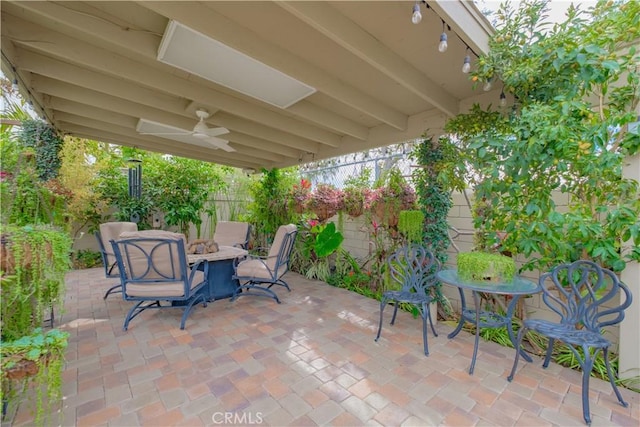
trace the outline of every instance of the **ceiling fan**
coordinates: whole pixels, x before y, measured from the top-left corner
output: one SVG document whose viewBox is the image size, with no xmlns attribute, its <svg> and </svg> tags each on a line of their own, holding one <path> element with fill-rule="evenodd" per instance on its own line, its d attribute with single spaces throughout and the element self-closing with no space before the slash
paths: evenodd
<svg viewBox="0 0 640 427">
<path fill-rule="evenodd" d="M 136 129 L 140 134 L 157 136 L 172 139 L 183 142 L 189 142 L 194 143 L 188 139 L 194 138 L 210 144 L 217 148 L 230 152 L 237 151 L 228 145 L 228 141 L 217 137 L 217 136 L 229 133 L 229 130 L 223 127 L 209 128 L 205 121 L 210 115 L 208 111 L 204 109 L 197 109 L 195 113 L 199 120 L 192 130 L 186 130 L 172 126 L 140 118 L 138 123 Z"/>
</svg>

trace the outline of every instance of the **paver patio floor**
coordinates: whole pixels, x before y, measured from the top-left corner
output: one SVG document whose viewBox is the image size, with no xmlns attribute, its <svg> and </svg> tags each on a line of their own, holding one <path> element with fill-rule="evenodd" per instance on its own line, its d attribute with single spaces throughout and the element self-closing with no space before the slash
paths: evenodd
<svg viewBox="0 0 640 427">
<path fill-rule="evenodd" d="M 467 373 L 473 349 L 473 335 L 463 332 L 451 341 L 447 337 L 453 326 L 439 322 L 437 338 L 429 332 L 429 358 L 422 354 L 421 321 L 402 311 L 393 326 L 388 325 L 392 310 L 386 310 L 381 340 L 374 342 L 379 312 L 379 302 L 290 272 L 287 276 L 292 292 L 277 288 L 283 304 L 265 298 L 244 296 L 233 303 L 226 299 L 193 309 L 184 331 L 179 330 L 180 310 L 151 310 L 133 319 L 127 332 L 122 331 L 123 317 L 132 304 L 113 294 L 105 302 L 101 297 L 115 280 L 105 279 L 101 268 L 69 272 L 65 310 L 56 325 L 71 333 L 63 378 L 62 425 L 103 426 L 293 425 L 476 426 L 578 426 L 583 425 L 580 394 L 581 374 L 554 364 L 544 371 L 538 357 L 531 363 L 522 361 L 513 383 L 507 381 L 515 350 L 482 340 L 473 377 Z M 639 426 L 640 422 L 639 394 L 621 388 L 629 407 L 620 407 L 608 382 L 592 379 L 590 399 L 593 425 Z M 23 404 L 14 419 L 14 425 L 30 425 L 31 414 Z"/>
</svg>

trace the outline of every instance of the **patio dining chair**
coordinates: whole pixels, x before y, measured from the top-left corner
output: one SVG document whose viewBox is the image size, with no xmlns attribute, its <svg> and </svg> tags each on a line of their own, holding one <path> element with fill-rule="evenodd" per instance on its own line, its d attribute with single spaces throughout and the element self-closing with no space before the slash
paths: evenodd
<svg viewBox="0 0 640 427">
<path fill-rule="evenodd" d="M 97 240 L 105 272 L 106 278 L 119 278 L 120 276 L 115 256 L 110 241 L 119 238 L 120 234 L 124 232 L 134 232 L 138 230 L 137 224 L 132 222 L 109 222 L 100 224 L 99 231 L 94 232 Z M 118 283 L 107 290 L 103 298 L 105 300 L 111 293 L 118 293 L 122 291 L 122 285 Z"/>
<path fill-rule="evenodd" d="M 250 233 L 250 228 L 249 223 L 245 222 L 229 221 L 219 221 L 216 226 L 213 239 L 218 245 L 240 247 L 238 248 L 247 249 Z"/>
<path fill-rule="evenodd" d="M 275 285 L 283 286 L 290 292 L 290 287 L 283 279 L 284 274 L 289 270 L 289 262 L 297 234 L 297 227 L 293 224 L 279 226 L 267 256 L 262 257 L 256 256 L 251 256 L 234 264 L 235 272 L 233 278 L 238 280 L 239 284 L 235 291 L 231 301 L 235 301 L 239 296 L 252 295 L 266 296 L 275 299 L 277 303 L 281 303 L 276 293 L 270 288 Z"/>
<path fill-rule="evenodd" d="M 388 258 L 387 262 L 392 283 L 396 284 L 399 289 L 387 291 L 383 293 L 380 306 L 379 328 L 375 339 L 376 343 L 380 338 L 383 320 L 383 312 L 389 302 L 394 303 L 394 310 L 390 324 L 394 324 L 400 303 L 408 303 L 418 308 L 422 319 L 423 343 L 424 354 L 428 357 L 427 320 L 429 321 L 433 334 L 437 336 L 430 312 L 430 303 L 432 302 L 431 289 L 437 282 L 436 275 L 440 268 L 440 264 L 431 251 L 420 245 L 410 244 L 399 248 Z"/>
<path fill-rule="evenodd" d="M 185 247 L 185 238 L 182 234 L 156 230 L 122 233 L 119 240 L 111 240 L 120 273 L 124 300 L 136 302 L 125 317 L 123 330 L 127 330 L 130 321 L 146 309 L 177 308 L 184 310 L 179 329 L 184 329 L 186 320 L 193 306 L 200 302 L 207 306 L 204 289 L 207 284 L 208 264 L 202 260 L 189 267 Z M 161 301 L 169 303 L 162 306 Z M 205 264 L 199 269 L 201 263 Z"/>
<path fill-rule="evenodd" d="M 603 336 L 603 328 L 620 323 L 624 318 L 624 311 L 632 303 L 632 296 L 628 288 L 613 272 L 587 260 L 581 260 L 568 264 L 563 264 L 540 276 L 539 283 L 543 293 L 543 303 L 559 317 L 553 320 L 529 319 L 523 321 L 523 325 L 518 334 L 516 348 L 520 348 L 522 339 L 530 329 L 549 338 L 543 369 L 548 367 L 554 348 L 554 342 L 560 341 L 566 344 L 577 360 L 582 370 L 582 397 L 583 417 L 587 425 L 591 424 L 588 392 L 590 375 L 596 358 L 601 350 L 605 363 L 608 377 L 618 400 L 623 407 L 627 406 L 615 383 L 607 353 L 612 343 Z M 513 366 L 507 380 L 512 381 L 517 369 L 520 354 L 517 350 Z"/>
</svg>

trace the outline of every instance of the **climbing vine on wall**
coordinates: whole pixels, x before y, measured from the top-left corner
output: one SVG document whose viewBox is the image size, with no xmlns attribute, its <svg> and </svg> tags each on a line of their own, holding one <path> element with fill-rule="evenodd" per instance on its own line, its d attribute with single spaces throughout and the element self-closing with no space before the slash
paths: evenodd
<svg viewBox="0 0 640 427">
<path fill-rule="evenodd" d="M 413 173 L 413 180 L 418 198 L 418 203 L 424 215 L 425 219 L 422 241 L 434 252 L 437 259 L 444 265 L 448 258 L 447 249 L 449 244 L 447 216 L 452 205 L 451 190 L 441 182 L 440 172 L 453 151 L 448 141 L 444 139 L 436 140 L 425 137 L 414 149 L 411 155 L 418 166 Z M 439 284 L 436 288 L 436 299 L 440 302 L 444 302 Z"/>
</svg>

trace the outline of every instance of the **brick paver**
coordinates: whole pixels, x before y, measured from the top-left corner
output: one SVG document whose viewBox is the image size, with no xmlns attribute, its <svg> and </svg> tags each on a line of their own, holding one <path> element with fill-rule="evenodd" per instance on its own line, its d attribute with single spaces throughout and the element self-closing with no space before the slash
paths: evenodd
<svg viewBox="0 0 640 427">
<path fill-rule="evenodd" d="M 399 312 L 394 326 L 386 324 L 379 342 L 374 342 L 379 312 L 379 302 L 291 273 L 287 276 L 292 292 L 277 288 L 282 304 L 266 298 L 242 298 L 232 303 L 227 299 L 194 308 L 183 331 L 179 330 L 180 310 L 158 310 L 140 313 L 131 323 L 128 332 L 121 331 L 124 315 L 131 305 L 114 294 L 103 302 L 102 295 L 114 280 L 104 278 L 102 268 L 68 273 L 65 312 L 58 316 L 60 327 L 70 333 L 63 383 L 64 398 L 62 425 L 154 426 L 245 425 L 423 426 L 440 425 L 454 426 L 485 425 L 547 426 L 583 425 L 580 395 L 581 374 L 553 364 L 544 370 L 538 357 L 533 363 L 521 362 L 513 383 L 506 381 L 515 351 L 481 340 L 475 374 L 468 374 L 474 336 L 463 332 L 450 341 L 447 337 L 453 326 L 438 323 L 438 338 L 429 333 L 429 358 L 422 353 L 421 322 L 408 313 Z M 593 425 L 640 425 L 640 399 L 638 393 L 621 390 L 630 405 L 626 408 L 619 405 L 607 382 L 591 378 L 591 401 Z M 30 409 L 26 403 L 6 425 L 32 425 Z"/>
</svg>

